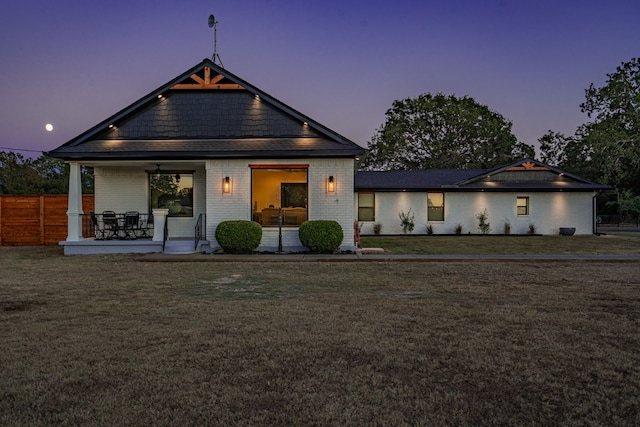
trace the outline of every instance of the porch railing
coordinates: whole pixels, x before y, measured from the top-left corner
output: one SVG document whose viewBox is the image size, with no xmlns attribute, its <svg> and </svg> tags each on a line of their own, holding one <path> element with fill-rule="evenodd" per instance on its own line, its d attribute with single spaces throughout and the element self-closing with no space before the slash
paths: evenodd
<svg viewBox="0 0 640 427">
<path fill-rule="evenodd" d="M 144 238 L 152 238 L 154 229 L 153 214 L 141 213 L 133 211 L 122 213 L 117 213 L 109 211 L 101 213 L 82 214 L 82 232 L 84 237 L 92 237 L 97 240 L 133 239 Z"/>
<path fill-rule="evenodd" d="M 194 250 L 197 250 L 198 245 L 201 240 L 203 240 L 203 226 L 205 215 L 206 214 L 200 213 L 195 226 L 195 237 Z"/>
</svg>

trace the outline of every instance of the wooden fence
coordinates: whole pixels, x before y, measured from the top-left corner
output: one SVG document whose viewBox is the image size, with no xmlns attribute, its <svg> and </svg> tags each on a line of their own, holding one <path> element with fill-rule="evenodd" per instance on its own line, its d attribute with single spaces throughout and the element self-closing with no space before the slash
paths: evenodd
<svg viewBox="0 0 640 427">
<path fill-rule="evenodd" d="M 67 238 L 67 225 L 68 195 L 20 196 L 13 196 L 1 195 L 0 200 L 0 246 L 45 245 L 56 245 Z M 86 214 L 94 210 L 94 195 L 83 195 L 83 209 Z"/>
</svg>

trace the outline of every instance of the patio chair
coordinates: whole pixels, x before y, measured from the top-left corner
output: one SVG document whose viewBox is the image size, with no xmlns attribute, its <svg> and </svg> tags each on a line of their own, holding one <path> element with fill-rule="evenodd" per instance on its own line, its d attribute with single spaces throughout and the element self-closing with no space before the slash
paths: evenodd
<svg viewBox="0 0 640 427">
<path fill-rule="evenodd" d="M 149 213 L 150 214 L 143 214 L 140 220 L 139 231 L 140 229 L 140 237 L 144 237 L 146 238 L 151 237 L 151 232 L 150 232 L 154 227 L 154 221 L 153 214 Z M 146 215 L 146 219 L 145 221 L 145 217 Z"/>
<path fill-rule="evenodd" d="M 136 239 L 141 230 L 140 223 L 140 215 L 138 211 L 125 211 L 124 226 L 125 238 Z"/>
<path fill-rule="evenodd" d="M 99 222 L 97 216 L 94 212 L 90 212 L 91 222 L 93 228 L 94 238 L 97 240 L 104 240 L 105 238 L 105 230 L 101 224 Z"/>
<path fill-rule="evenodd" d="M 109 239 L 118 238 L 119 227 L 117 217 L 115 211 L 103 211 L 102 216 L 104 227 L 104 231 L 105 239 Z"/>
</svg>

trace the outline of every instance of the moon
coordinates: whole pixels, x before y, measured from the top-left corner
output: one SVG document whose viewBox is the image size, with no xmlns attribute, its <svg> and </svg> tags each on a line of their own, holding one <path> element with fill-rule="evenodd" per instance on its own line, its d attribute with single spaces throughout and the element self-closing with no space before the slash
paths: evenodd
<svg viewBox="0 0 640 427">
<path fill-rule="evenodd" d="M 49 132 L 53 131 L 53 125 L 51 123 L 47 123 L 45 126 L 45 130 Z"/>
</svg>

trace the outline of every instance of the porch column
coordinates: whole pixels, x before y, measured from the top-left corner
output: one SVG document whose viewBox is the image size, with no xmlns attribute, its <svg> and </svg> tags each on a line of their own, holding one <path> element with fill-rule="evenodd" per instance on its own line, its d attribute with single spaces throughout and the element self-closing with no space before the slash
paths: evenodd
<svg viewBox="0 0 640 427">
<path fill-rule="evenodd" d="M 70 170 L 68 200 L 68 208 L 67 212 L 68 220 L 68 234 L 67 241 L 79 241 L 83 240 L 82 229 L 82 216 L 83 212 L 82 201 L 81 176 L 81 168 L 79 162 L 69 162 Z"/>
<path fill-rule="evenodd" d="M 154 228 L 153 237 L 152 241 L 159 241 L 161 242 L 165 240 L 164 231 L 168 213 L 170 211 L 167 209 L 153 209 L 152 211 L 154 222 Z"/>
</svg>

